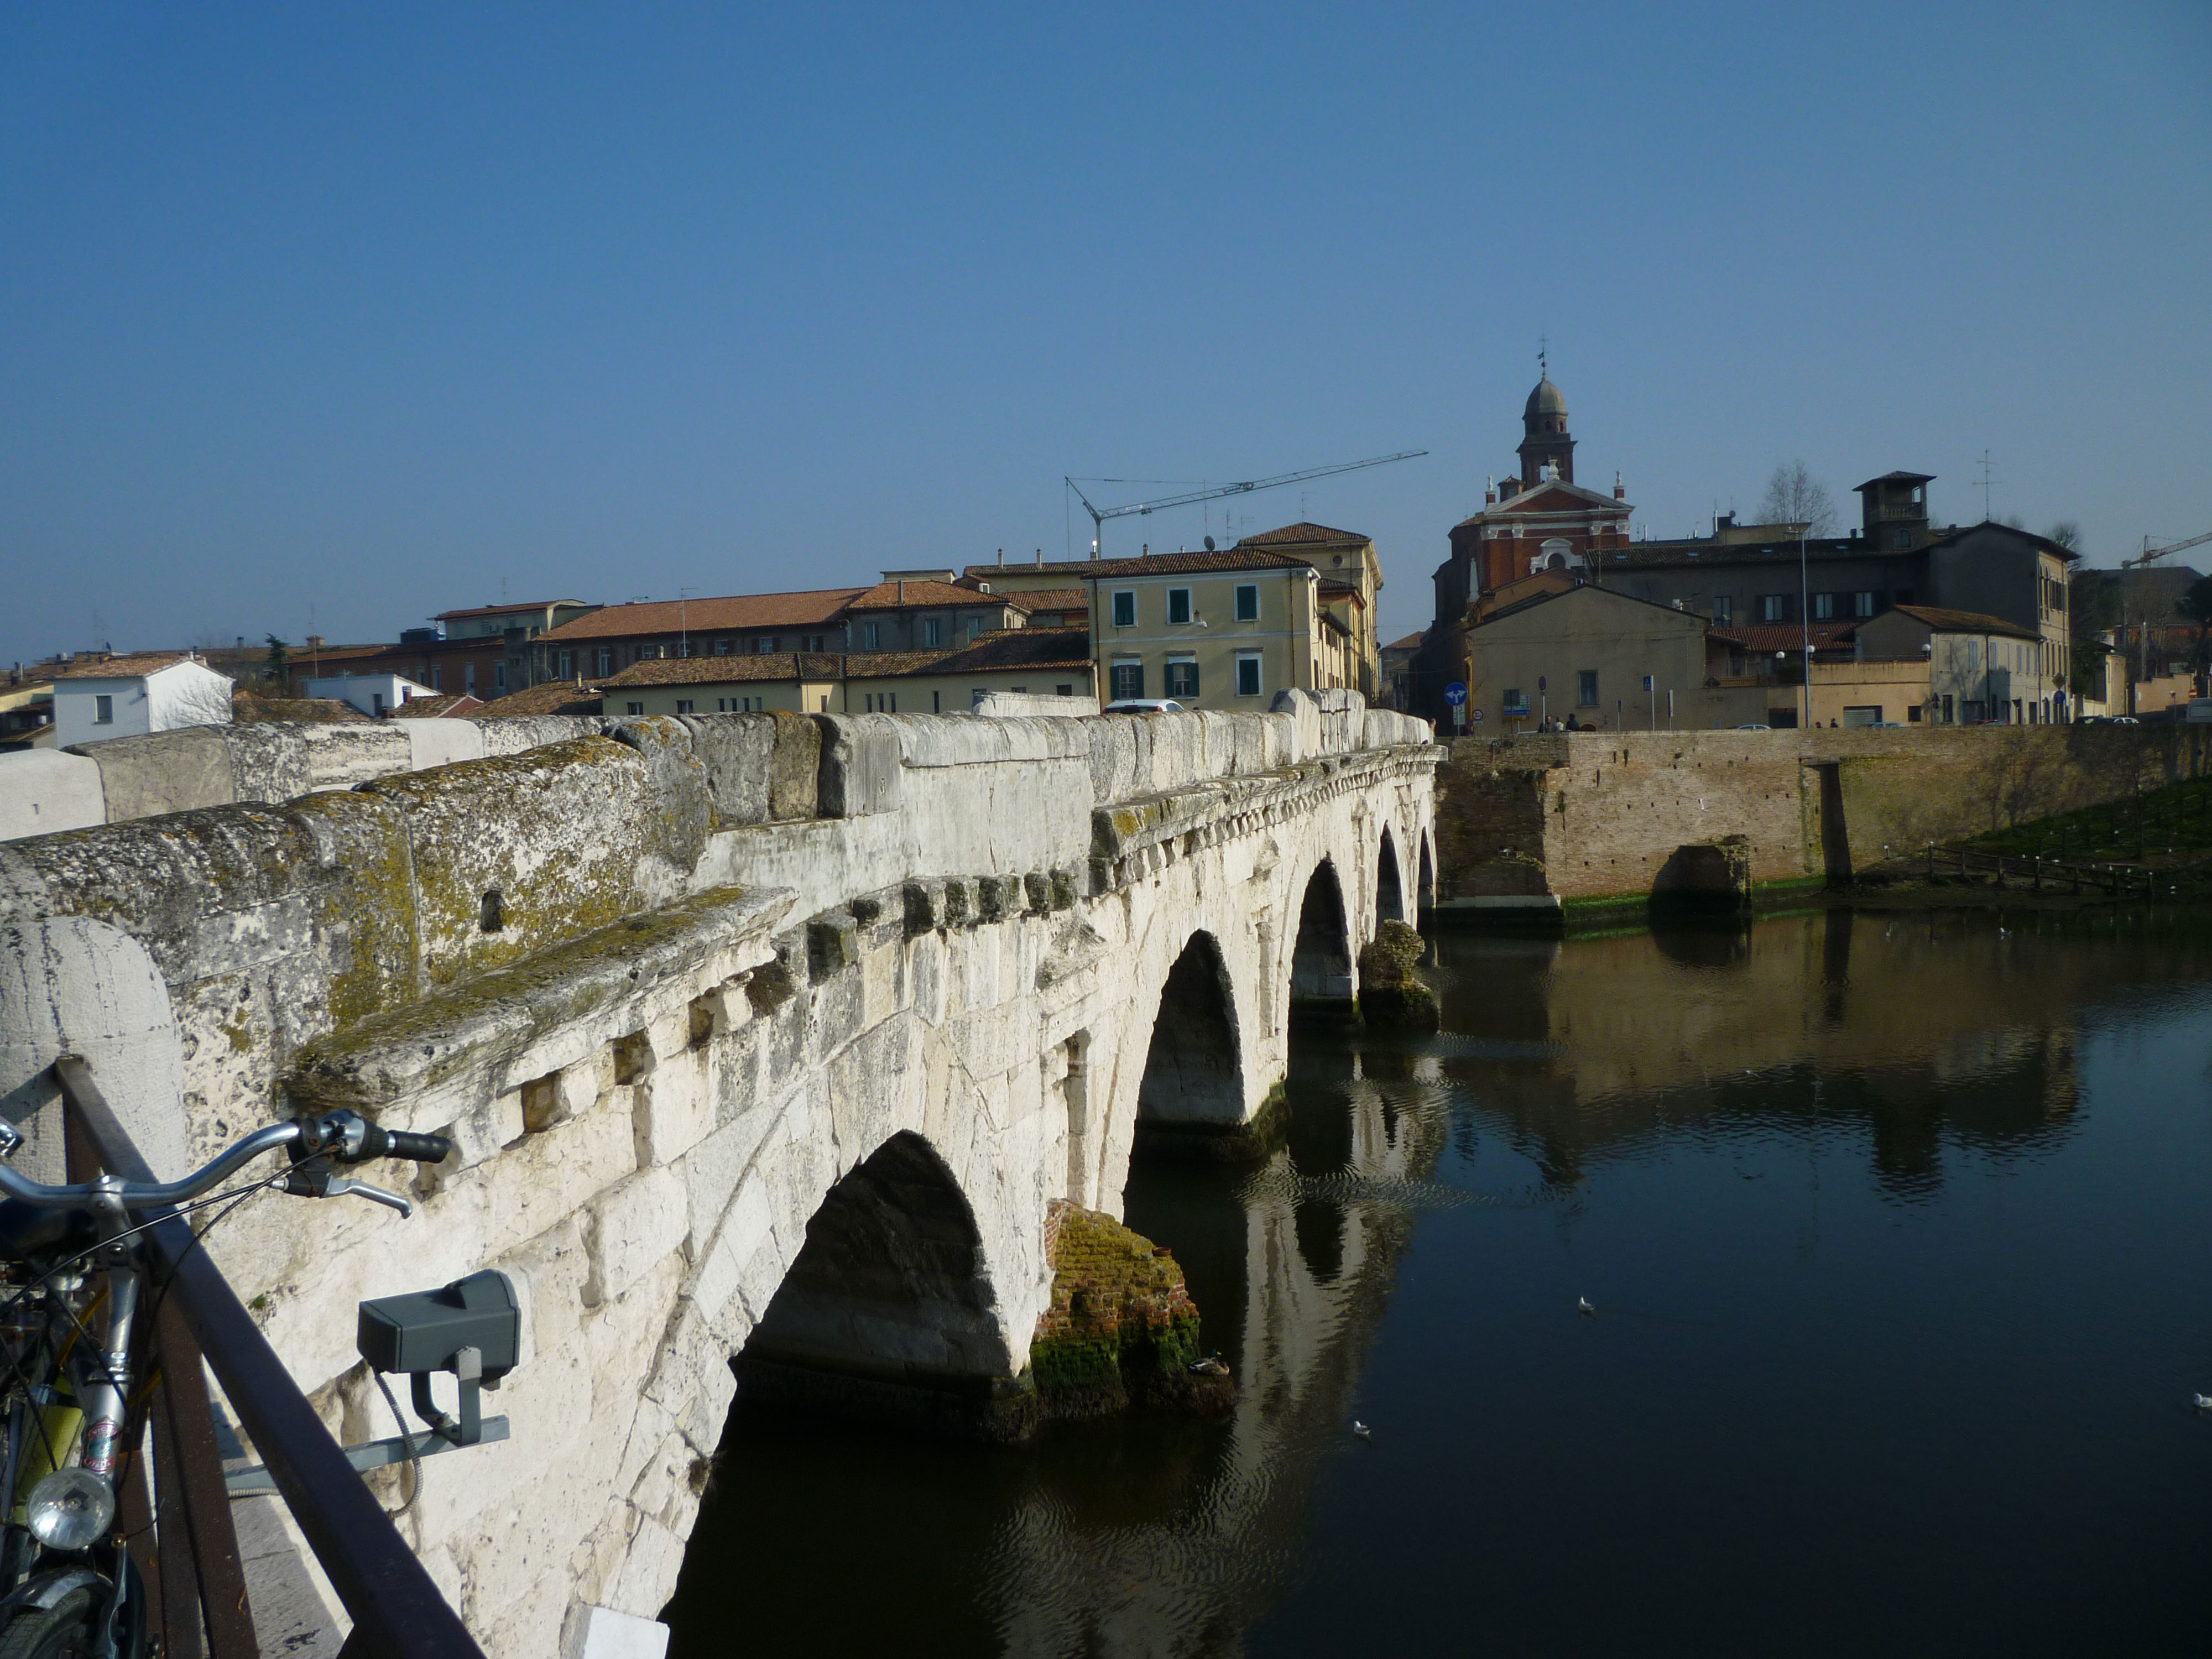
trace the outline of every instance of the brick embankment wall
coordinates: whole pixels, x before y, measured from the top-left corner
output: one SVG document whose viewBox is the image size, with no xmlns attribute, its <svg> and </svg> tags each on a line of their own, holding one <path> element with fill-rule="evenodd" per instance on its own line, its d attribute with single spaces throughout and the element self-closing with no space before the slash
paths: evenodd
<svg viewBox="0 0 2212 1659">
<path fill-rule="evenodd" d="M 1856 868 L 1923 846 L 2129 796 L 2212 769 L 2212 728 L 2063 726 L 1547 735 L 1499 740 L 1459 738 L 1437 775 L 1440 901 L 1547 894 L 1567 904 L 1643 900 L 1669 884 L 1680 849 L 1745 836 L 1753 886 L 1768 890 L 1823 882 L 1829 862 L 1820 811 L 1821 771 L 1835 768 L 1850 864 Z"/>
</svg>

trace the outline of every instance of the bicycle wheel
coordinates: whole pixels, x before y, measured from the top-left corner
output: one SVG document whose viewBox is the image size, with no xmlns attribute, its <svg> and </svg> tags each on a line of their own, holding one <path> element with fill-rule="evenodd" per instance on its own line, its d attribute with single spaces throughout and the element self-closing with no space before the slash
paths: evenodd
<svg viewBox="0 0 2212 1659">
<path fill-rule="evenodd" d="M 0 1659 L 89 1659 L 95 1652 L 94 1625 L 98 1613 L 97 1589 L 88 1586 L 70 1591 L 49 1610 L 27 1607 L 18 1611 L 0 1632 Z"/>
</svg>

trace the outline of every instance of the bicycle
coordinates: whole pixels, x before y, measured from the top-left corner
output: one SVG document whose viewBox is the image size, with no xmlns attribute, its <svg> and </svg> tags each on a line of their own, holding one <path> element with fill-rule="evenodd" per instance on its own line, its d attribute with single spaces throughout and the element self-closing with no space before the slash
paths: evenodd
<svg viewBox="0 0 2212 1659">
<path fill-rule="evenodd" d="M 446 1138 L 385 1130 L 348 1110 L 296 1118 L 252 1132 L 195 1172 L 174 1182 L 130 1182 L 111 1174 L 75 1184 L 40 1185 L 7 1165 L 23 1137 L 0 1119 L 0 1425 L 5 1425 L 0 1487 L 9 1506 L 0 1519 L 0 1659 L 145 1659 L 149 1646 L 147 1595 L 115 1518 L 133 1458 L 144 1441 L 150 1382 L 140 1376 L 142 1356 L 166 1283 L 154 1285 L 143 1235 L 161 1218 L 135 1219 L 133 1212 L 179 1213 L 219 1203 L 232 1206 L 269 1188 L 308 1197 L 358 1196 L 411 1215 L 410 1199 L 336 1173 L 336 1169 L 382 1158 L 441 1163 L 452 1149 Z M 280 1174 L 208 1197 L 204 1195 L 254 1160 L 281 1148 L 291 1161 Z M 88 1327 L 105 1316 L 100 1336 Z"/>
</svg>

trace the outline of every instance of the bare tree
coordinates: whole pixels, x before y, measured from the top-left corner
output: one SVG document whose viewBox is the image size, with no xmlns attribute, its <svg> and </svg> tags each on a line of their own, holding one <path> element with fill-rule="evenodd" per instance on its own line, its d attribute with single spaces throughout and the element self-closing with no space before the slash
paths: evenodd
<svg viewBox="0 0 2212 1659">
<path fill-rule="evenodd" d="M 2054 523 L 2046 534 L 2047 539 L 2070 552 L 2080 553 L 2082 550 L 2082 536 L 2081 527 L 2077 522 L 2071 520 L 2063 520 Z"/>
<path fill-rule="evenodd" d="M 1826 487 L 1813 478 L 1802 459 L 1777 465 L 1757 509 L 1758 521 L 1768 524 L 1805 523 L 1814 538 L 1832 534 L 1837 521 L 1833 502 Z"/>
</svg>

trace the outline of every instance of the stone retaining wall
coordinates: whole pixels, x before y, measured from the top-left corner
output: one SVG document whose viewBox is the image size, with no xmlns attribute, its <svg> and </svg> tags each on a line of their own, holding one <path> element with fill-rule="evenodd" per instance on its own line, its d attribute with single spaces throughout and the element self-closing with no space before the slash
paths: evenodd
<svg viewBox="0 0 2212 1659">
<path fill-rule="evenodd" d="M 1850 861 L 1854 868 L 1942 841 L 2122 798 L 2204 771 L 2212 755 L 2212 727 L 2059 726 L 1646 733 L 1548 734 L 1504 740 L 1457 739 L 1438 775 L 1439 902 L 1444 908 L 1489 908 L 1516 899 L 1575 903 L 1639 902 L 1668 886 L 1669 866 L 1681 851 L 1741 836 L 1755 887 L 1825 881 L 1833 831 L 1822 829 L 1821 770 L 1833 768 Z"/>
</svg>

